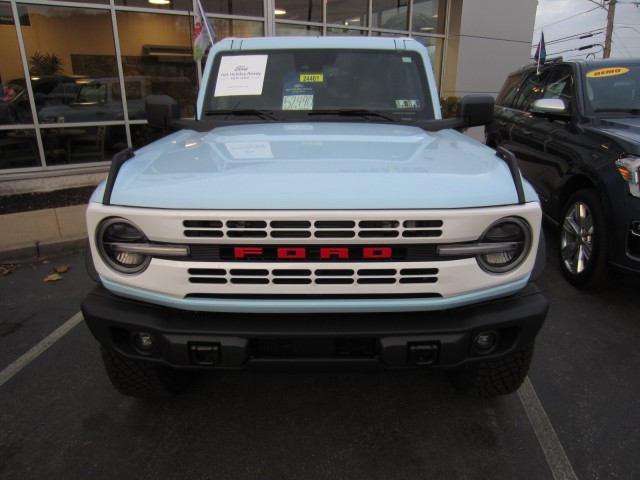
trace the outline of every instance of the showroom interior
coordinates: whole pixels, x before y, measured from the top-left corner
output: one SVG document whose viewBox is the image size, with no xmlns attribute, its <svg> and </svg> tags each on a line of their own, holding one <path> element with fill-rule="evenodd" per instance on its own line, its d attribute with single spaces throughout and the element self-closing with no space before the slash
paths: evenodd
<svg viewBox="0 0 640 480">
<path fill-rule="evenodd" d="M 147 127 L 144 109 L 145 96 L 164 93 L 178 100 L 181 117 L 193 116 L 200 69 L 192 56 L 193 26 L 193 0 L 112 0 L 72 1 L 0 0 L 0 41 L 3 46 L 0 80 L 3 86 L 3 96 L 0 102 L 0 192 L 12 190 L 11 182 L 40 179 L 39 184 L 46 185 L 48 179 L 106 172 L 113 154 L 127 147 L 140 147 L 155 139 L 156 134 Z M 428 48 L 441 96 L 498 92 L 505 72 L 528 60 L 536 8 L 536 0 L 492 0 L 480 3 L 460 0 L 200 0 L 218 38 L 268 36 L 370 36 L 413 37 Z M 35 189 L 33 180 L 28 188 Z"/>
</svg>

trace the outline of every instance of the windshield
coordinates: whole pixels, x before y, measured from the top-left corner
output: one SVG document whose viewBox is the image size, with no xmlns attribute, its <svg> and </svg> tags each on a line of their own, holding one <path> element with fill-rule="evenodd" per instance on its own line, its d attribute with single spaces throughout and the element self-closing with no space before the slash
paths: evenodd
<svg viewBox="0 0 640 480">
<path fill-rule="evenodd" d="M 640 110 L 640 66 L 631 65 L 627 66 L 621 65 L 604 68 L 596 68 L 586 71 L 584 79 L 585 83 L 587 109 L 595 113 L 618 112 L 633 112 Z"/>
<path fill-rule="evenodd" d="M 213 66 L 212 80 L 208 88 L 204 115 L 213 115 L 230 111 L 257 111 L 273 113 L 277 118 L 307 118 L 309 114 L 369 111 L 381 113 L 380 118 L 404 121 L 434 119 L 433 111 L 422 61 L 419 55 L 415 52 L 305 49 L 262 52 L 230 53 L 219 56 Z"/>
</svg>

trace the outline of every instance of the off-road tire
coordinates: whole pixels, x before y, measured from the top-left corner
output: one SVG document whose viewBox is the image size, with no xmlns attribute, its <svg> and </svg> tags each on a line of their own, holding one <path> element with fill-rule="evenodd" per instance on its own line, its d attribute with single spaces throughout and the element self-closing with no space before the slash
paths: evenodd
<svg viewBox="0 0 640 480">
<path fill-rule="evenodd" d="M 169 368 L 142 361 L 135 360 L 124 357 L 109 349 L 101 346 L 102 359 L 109 378 L 114 387 L 123 395 L 151 400 L 167 398 L 186 388 L 187 380 L 185 376 Z"/>
<path fill-rule="evenodd" d="M 498 360 L 487 360 L 468 366 L 463 369 L 450 374 L 450 379 L 456 392 L 476 397 L 492 397 L 514 393 L 524 381 L 528 373 L 534 350 L 534 343 L 532 342 L 508 356 Z"/>
</svg>

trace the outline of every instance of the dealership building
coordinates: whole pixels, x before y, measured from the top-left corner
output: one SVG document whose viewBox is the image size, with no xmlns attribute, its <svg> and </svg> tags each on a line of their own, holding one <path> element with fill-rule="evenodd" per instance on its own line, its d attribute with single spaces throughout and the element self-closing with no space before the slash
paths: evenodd
<svg viewBox="0 0 640 480">
<path fill-rule="evenodd" d="M 5 90 L 0 105 L 0 195 L 80 185 L 96 181 L 107 171 L 111 157 L 122 148 L 143 146 L 155 135 L 146 125 L 144 99 L 151 94 L 166 94 L 178 100 L 181 116 L 193 116 L 200 68 L 192 56 L 193 28 L 193 0 L 98 0 L 88 1 L 0 0 L 0 43 L 2 47 L 0 78 Z M 497 93 L 508 72 L 529 61 L 537 0 L 248 0 L 200 0 L 219 40 L 228 37 L 283 36 L 345 36 L 345 43 L 352 36 L 412 36 L 429 50 L 441 97 L 473 93 Z"/>
</svg>

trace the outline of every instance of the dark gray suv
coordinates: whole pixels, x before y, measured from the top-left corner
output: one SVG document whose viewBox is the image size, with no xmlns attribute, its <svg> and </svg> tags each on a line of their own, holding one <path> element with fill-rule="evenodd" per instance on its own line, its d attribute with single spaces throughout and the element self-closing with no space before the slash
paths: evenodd
<svg viewBox="0 0 640 480">
<path fill-rule="evenodd" d="M 515 154 L 523 174 L 538 192 L 546 218 L 557 226 L 561 268 L 567 279 L 576 286 L 591 287 L 603 285 L 609 280 L 612 268 L 640 273 L 640 59 L 610 59 L 602 60 L 554 61 L 538 68 L 534 66 L 525 67 L 510 74 L 496 100 L 494 120 L 485 128 L 486 144 L 494 148 L 504 147 Z"/>
</svg>

